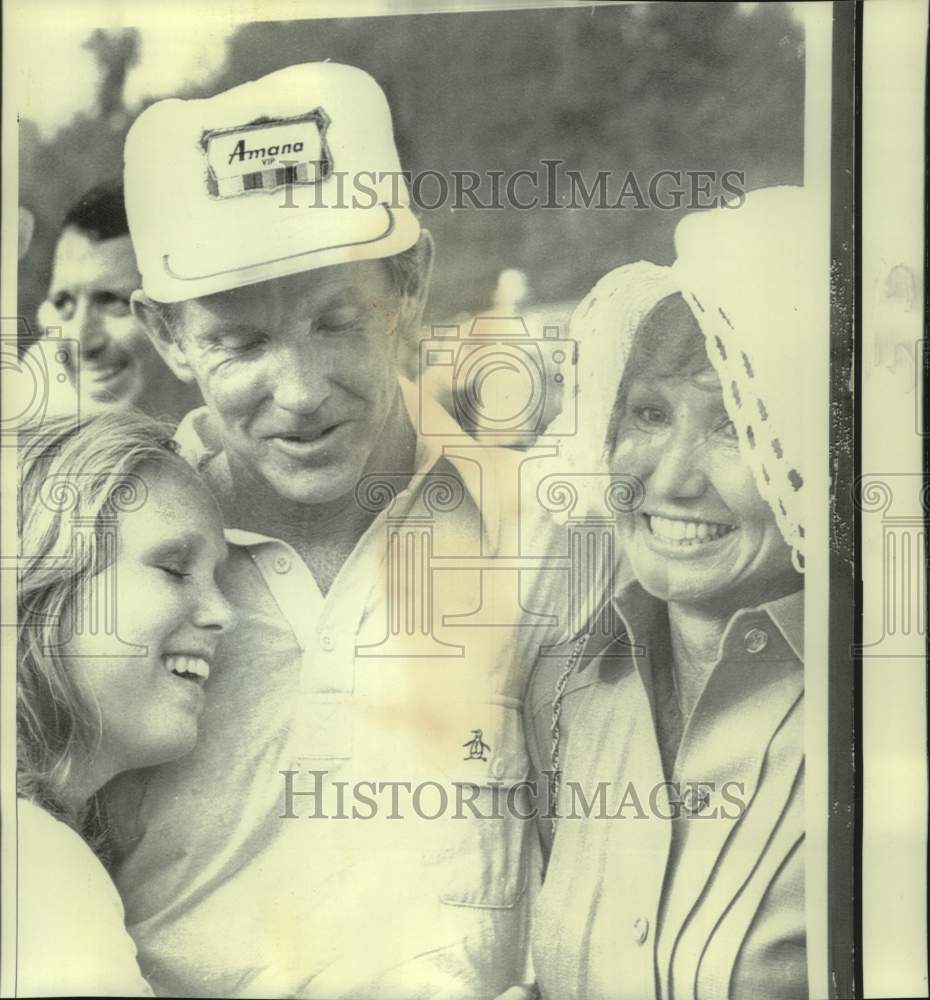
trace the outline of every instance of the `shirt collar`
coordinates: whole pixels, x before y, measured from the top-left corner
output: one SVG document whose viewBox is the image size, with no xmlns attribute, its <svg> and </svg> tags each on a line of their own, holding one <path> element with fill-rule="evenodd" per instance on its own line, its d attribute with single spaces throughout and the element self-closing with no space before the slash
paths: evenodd
<svg viewBox="0 0 930 1000">
<path fill-rule="evenodd" d="M 804 593 L 803 588 L 790 594 L 772 601 L 762 604 L 757 610 L 765 612 L 777 627 L 799 660 L 803 661 L 804 639 Z"/>
</svg>

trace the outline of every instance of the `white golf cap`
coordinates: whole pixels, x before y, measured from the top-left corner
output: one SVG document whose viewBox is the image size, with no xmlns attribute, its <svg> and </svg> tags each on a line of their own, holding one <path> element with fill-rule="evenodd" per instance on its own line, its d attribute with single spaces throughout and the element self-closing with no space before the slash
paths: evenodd
<svg viewBox="0 0 930 1000">
<path fill-rule="evenodd" d="M 420 235 L 394 141 L 391 115 L 384 93 L 374 79 L 357 68 L 330 62 L 291 66 L 207 99 L 159 101 L 145 110 L 132 125 L 125 144 L 125 199 L 131 234 L 145 293 L 163 302 L 177 302 L 333 264 L 387 257 L 413 247 Z"/>
</svg>

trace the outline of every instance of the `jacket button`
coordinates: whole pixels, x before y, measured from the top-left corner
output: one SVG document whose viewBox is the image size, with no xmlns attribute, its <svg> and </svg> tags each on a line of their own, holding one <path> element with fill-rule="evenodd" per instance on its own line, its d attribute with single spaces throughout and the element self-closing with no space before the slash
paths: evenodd
<svg viewBox="0 0 930 1000">
<path fill-rule="evenodd" d="M 749 653 L 754 654 L 760 653 L 767 647 L 768 641 L 768 634 L 764 629 L 758 628 L 751 628 L 746 633 L 744 637 L 744 642 L 745 648 Z"/>
<path fill-rule="evenodd" d="M 649 922 L 647 918 L 643 917 L 638 917 L 633 921 L 632 928 L 632 937 L 634 942 L 638 944 L 644 944 L 648 937 L 649 929 Z"/>
</svg>

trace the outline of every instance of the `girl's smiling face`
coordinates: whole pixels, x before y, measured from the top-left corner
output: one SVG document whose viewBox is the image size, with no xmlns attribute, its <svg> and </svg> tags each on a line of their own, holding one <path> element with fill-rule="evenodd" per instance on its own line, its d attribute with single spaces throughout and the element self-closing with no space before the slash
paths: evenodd
<svg viewBox="0 0 930 1000">
<path fill-rule="evenodd" d="M 765 500 L 759 495 L 751 471 L 740 454 L 736 432 L 725 408 L 720 383 L 711 367 L 696 374 L 661 376 L 645 373 L 631 378 L 621 397 L 611 464 L 613 472 L 636 475 L 644 487 L 643 505 L 635 513 L 621 515 L 620 524 L 626 551 L 637 579 L 648 592 L 667 601 L 690 605 L 707 614 L 726 615 L 795 590 L 800 580 L 792 565 L 790 551 Z"/>
<path fill-rule="evenodd" d="M 206 683 L 219 638 L 231 624 L 231 608 L 217 586 L 216 574 L 227 553 L 218 512 L 204 486 L 181 467 L 149 462 L 138 469 L 146 488 L 145 502 L 137 509 L 120 513 L 112 536 L 117 552 L 106 567 L 79 586 L 61 632 L 66 639 L 60 654 L 90 710 L 99 716 L 101 738 L 87 765 L 105 781 L 122 770 L 161 763 L 187 753 L 196 742 Z"/>
</svg>

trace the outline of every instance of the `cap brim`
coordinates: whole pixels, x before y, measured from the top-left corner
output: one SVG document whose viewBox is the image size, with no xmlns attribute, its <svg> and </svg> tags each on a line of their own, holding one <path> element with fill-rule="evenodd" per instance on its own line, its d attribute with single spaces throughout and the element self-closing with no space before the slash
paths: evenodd
<svg viewBox="0 0 930 1000">
<path fill-rule="evenodd" d="M 281 277 L 338 264 L 389 257 L 411 248 L 418 240 L 421 232 L 418 220 L 409 207 L 381 204 L 371 207 L 302 207 L 282 208 L 280 221 L 265 227 L 238 227 L 234 232 L 215 230 L 198 239 L 185 241 L 175 250 L 163 256 L 157 269 L 147 271 L 142 278 L 146 295 L 163 302 L 179 302 Z"/>
</svg>

